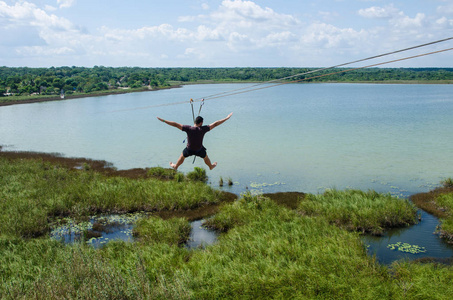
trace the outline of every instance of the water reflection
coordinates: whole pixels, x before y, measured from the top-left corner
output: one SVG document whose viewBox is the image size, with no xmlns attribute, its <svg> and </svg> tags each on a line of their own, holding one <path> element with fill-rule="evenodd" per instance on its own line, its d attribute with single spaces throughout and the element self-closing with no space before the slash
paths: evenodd
<svg viewBox="0 0 453 300">
<path fill-rule="evenodd" d="M 210 230 L 202 226 L 203 220 L 198 220 L 191 223 L 192 228 L 189 239 L 186 244 L 186 247 L 190 249 L 203 248 L 208 245 L 215 243 L 217 239 L 218 234 L 214 230 Z"/>
<path fill-rule="evenodd" d="M 132 232 L 137 220 L 147 216 L 145 213 L 135 213 L 133 214 L 92 216 L 87 221 L 76 221 L 70 218 L 63 218 L 58 221 L 59 225 L 55 225 L 51 231 L 50 236 L 54 239 L 59 240 L 67 244 L 84 241 L 96 248 L 100 248 L 112 240 L 120 240 L 128 242 L 134 242 L 134 238 Z M 203 220 L 191 221 L 191 232 L 188 240 L 185 244 L 187 248 L 192 249 L 204 248 L 206 246 L 215 243 L 218 235 L 215 231 L 202 227 Z"/>
</svg>

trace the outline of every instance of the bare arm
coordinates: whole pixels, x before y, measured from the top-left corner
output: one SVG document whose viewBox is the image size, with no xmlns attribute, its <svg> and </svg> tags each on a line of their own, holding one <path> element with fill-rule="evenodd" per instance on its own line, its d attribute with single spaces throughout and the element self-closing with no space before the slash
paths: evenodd
<svg viewBox="0 0 453 300">
<path fill-rule="evenodd" d="M 209 125 L 210 130 L 211 130 L 220 125 L 226 121 L 231 117 L 233 113 L 230 113 L 226 118 L 216 121 Z"/>
<path fill-rule="evenodd" d="M 165 120 L 161 118 L 157 117 L 157 119 L 161 120 L 160 121 L 165 123 L 169 125 L 177 128 L 181 130 L 182 130 L 182 124 L 177 123 L 172 121 Z"/>
</svg>

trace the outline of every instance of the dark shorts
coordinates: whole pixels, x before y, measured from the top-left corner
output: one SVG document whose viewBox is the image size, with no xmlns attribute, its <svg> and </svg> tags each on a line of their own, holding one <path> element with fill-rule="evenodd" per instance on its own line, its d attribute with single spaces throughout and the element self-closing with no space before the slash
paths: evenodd
<svg viewBox="0 0 453 300">
<path fill-rule="evenodd" d="M 183 151 L 183 156 L 187 158 L 188 157 L 194 155 L 201 157 L 201 158 L 205 158 L 207 154 L 206 152 L 206 148 L 204 147 L 197 151 L 192 150 L 186 147 Z"/>
</svg>

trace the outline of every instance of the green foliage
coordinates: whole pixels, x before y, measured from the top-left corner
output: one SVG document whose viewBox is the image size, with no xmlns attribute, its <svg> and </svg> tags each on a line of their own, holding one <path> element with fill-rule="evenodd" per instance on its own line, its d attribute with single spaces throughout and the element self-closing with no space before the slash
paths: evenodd
<svg viewBox="0 0 453 300">
<path fill-rule="evenodd" d="M 324 299 L 339 298 L 343 299 L 386 298 L 392 293 L 389 277 L 385 274 L 384 268 L 380 267 L 369 257 L 356 234 L 350 233 L 330 225 L 323 219 L 302 217 L 295 212 L 282 207 L 268 199 L 247 194 L 238 201 L 223 208 L 213 219 L 215 225 L 229 228 L 228 232 L 221 237 L 219 243 L 209 247 L 206 252 L 196 252 L 189 262 L 188 267 L 193 279 L 191 283 L 195 298 L 204 299 L 233 298 L 239 296 L 248 299 L 306 299 L 319 298 Z M 363 290 L 372 287 L 367 291 Z"/>
<path fill-rule="evenodd" d="M 451 193 L 442 194 L 436 197 L 434 201 L 439 208 L 446 212 L 446 217 L 441 219 L 441 223 L 438 230 L 441 236 L 447 240 L 448 242 L 453 243 L 453 193 L 449 192 Z"/>
<path fill-rule="evenodd" d="M 453 188 L 453 178 L 449 178 L 442 180 L 441 183 L 443 186 L 443 187 L 448 188 Z"/>
<path fill-rule="evenodd" d="M 0 67 L 0 98 L 5 93 L 12 93 L 16 96 L 33 94 L 46 95 L 58 95 L 62 88 L 67 94 L 76 93 L 80 94 L 111 90 L 122 88 L 142 89 L 149 86 L 156 88 L 169 86 L 171 82 L 175 83 L 198 82 L 265 82 L 315 70 L 311 68 L 152 68 L 122 67 L 118 68 L 98 66 L 92 68 L 63 66 L 65 67 L 37 68 L 20 67 L 18 68 Z M 380 82 L 405 81 L 410 82 L 449 81 L 453 80 L 453 68 L 368 68 L 306 80 L 310 82 Z M 316 75 L 332 73 L 332 69 L 314 74 Z M 347 69 L 336 68 L 336 72 Z M 295 77 L 296 81 L 304 77 Z"/>
<path fill-rule="evenodd" d="M 208 178 L 205 169 L 197 167 L 195 167 L 193 171 L 186 174 L 186 178 L 190 181 L 197 182 L 195 181 L 203 182 L 207 182 Z"/>
<path fill-rule="evenodd" d="M 372 191 L 365 192 L 356 190 L 352 190 L 340 191 L 333 189 L 325 191 L 322 195 L 314 195 L 310 194 L 306 195 L 305 200 L 300 203 L 298 208 L 302 213 L 312 216 L 321 216 L 327 219 L 331 223 L 353 231 L 368 232 L 374 234 L 381 234 L 384 228 L 407 226 L 416 222 L 416 209 L 414 205 L 406 200 L 395 198 L 387 194 L 382 194 Z"/>
<path fill-rule="evenodd" d="M 107 177 L 90 170 L 71 170 L 55 165 L 41 161 L 21 160 L 10 160 L 0 157 L 0 228 L 0 232 L 4 234 L 30 237 L 42 235 L 49 230 L 49 217 L 58 216 L 86 216 L 102 212 L 123 212 L 146 211 L 179 210 L 195 208 L 208 203 L 218 203 L 221 197 L 221 193 L 200 182 L 188 182 L 162 181 L 154 179 L 143 179 L 137 180 L 118 177 Z"/>
<path fill-rule="evenodd" d="M 142 243 L 166 243 L 172 245 L 178 245 L 182 244 L 186 242 L 188 238 L 190 233 L 191 227 L 187 220 L 183 218 L 174 218 L 167 220 L 163 220 L 157 217 L 152 217 L 148 218 L 143 218 L 138 221 L 136 227 L 133 231 L 134 236 L 138 237 Z"/>
<path fill-rule="evenodd" d="M 150 168 L 147 173 L 149 175 L 147 176 L 154 177 L 160 179 L 172 180 L 173 179 L 176 177 L 177 173 L 175 170 L 167 168 L 157 167 L 152 167 L 154 168 Z"/>
<path fill-rule="evenodd" d="M 163 220 L 158 218 L 143 219 L 136 229 L 140 241 L 135 243 L 112 242 L 97 250 L 84 244 L 64 245 L 48 238 L 30 239 L 8 236 L 2 231 L 0 235 L 0 296 L 6 299 L 276 299 L 447 299 L 453 292 L 453 267 L 431 264 L 421 264 L 402 261 L 388 267 L 378 265 L 367 253 L 357 233 L 347 231 L 332 225 L 323 217 L 308 217 L 278 205 L 266 198 L 245 194 L 240 200 L 224 206 L 215 218 L 228 225 L 229 230 L 221 235 L 217 243 L 206 248 L 191 250 L 177 245 L 187 229 L 187 221 L 180 219 Z"/>
</svg>

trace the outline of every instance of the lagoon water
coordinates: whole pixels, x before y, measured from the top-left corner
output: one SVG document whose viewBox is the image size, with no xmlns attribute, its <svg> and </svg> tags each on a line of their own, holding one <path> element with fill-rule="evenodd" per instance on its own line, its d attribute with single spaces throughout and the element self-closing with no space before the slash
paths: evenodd
<svg viewBox="0 0 453 300">
<path fill-rule="evenodd" d="M 217 186 L 220 177 L 232 179 L 235 184 L 230 190 L 239 194 L 247 189 L 262 192 L 298 191 L 314 193 L 321 192 L 326 188 L 346 188 L 371 189 L 403 196 L 430 190 L 444 178 L 453 176 L 453 137 L 453 85 L 343 84 L 290 84 L 206 101 L 201 112 L 206 124 L 222 118 L 230 112 L 235 112 L 231 119 L 205 136 L 205 145 L 212 160 L 218 162 L 218 168 L 208 172 L 213 186 Z M 176 89 L 0 107 L 0 143 L 6 151 L 31 151 L 59 153 L 69 157 L 84 157 L 109 161 L 120 169 L 159 166 L 168 167 L 169 161 L 175 161 L 184 147 L 185 134 L 156 120 L 156 116 L 182 123 L 192 124 L 192 114 L 189 100 L 249 86 L 244 84 L 187 85 Z M 190 158 L 179 169 L 184 172 L 192 171 L 195 166 L 205 167 L 201 159 L 197 159 L 193 165 Z M 178 102 L 187 100 L 187 104 L 154 107 L 155 105 Z M 198 111 L 200 103 L 194 103 L 194 110 Z"/>
<path fill-rule="evenodd" d="M 201 112 L 206 124 L 222 118 L 234 111 L 232 118 L 205 136 L 205 145 L 212 160 L 218 162 L 218 167 L 208 173 L 212 186 L 218 187 L 219 178 L 232 179 L 235 185 L 223 189 L 239 194 L 247 191 L 268 193 L 287 191 L 317 193 L 329 188 L 353 188 L 366 190 L 371 189 L 404 197 L 420 192 L 425 192 L 439 185 L 440 180 L 453 176 L 453 85 L 345 84 L 304 84 L 285 85 L 206 101 Z M 252 86 L 249 84 L 188 85 L 176 89 L 0 107 L 0 145 L 7 151 L 30 151 L 58 153 L 68 157 L 83 157 L 109 161 L 118 169 L 143 168 L 157 166 L 168 167 L 169 160 L 175 162 L 184 147 L 185 133 L 156 120 L 156 116 L 186 124 L 192 123 L 192 113 L 189 100 Z M 437 221 L 429 216 L 420 224 L 428 230 L 398 231 L 391 241 L 408 238 L 406 242 L 414 244 L 423 234 L 429 242 L 426 256 L 432 255 L 438 257 L 452 257 L 452 248 L 431 235 Z M 367 239 L 371 251 L 379 256 L 389 252 L 385 239 Z M 190 157 L 179 169 L 183 172 L 190 172 L 195 166 L 205 167 L 201 159 L 197 159 L 193 165 Z M 397 253 L 393 252 L 390 256 L 381 258 L 381 262 L 390 262 Z M 159 105 L 188 101 L 184 104 L 159 106 Z M 200 103 L 195 103 L 194 110 L 198 111 Z"/>
</svg>

